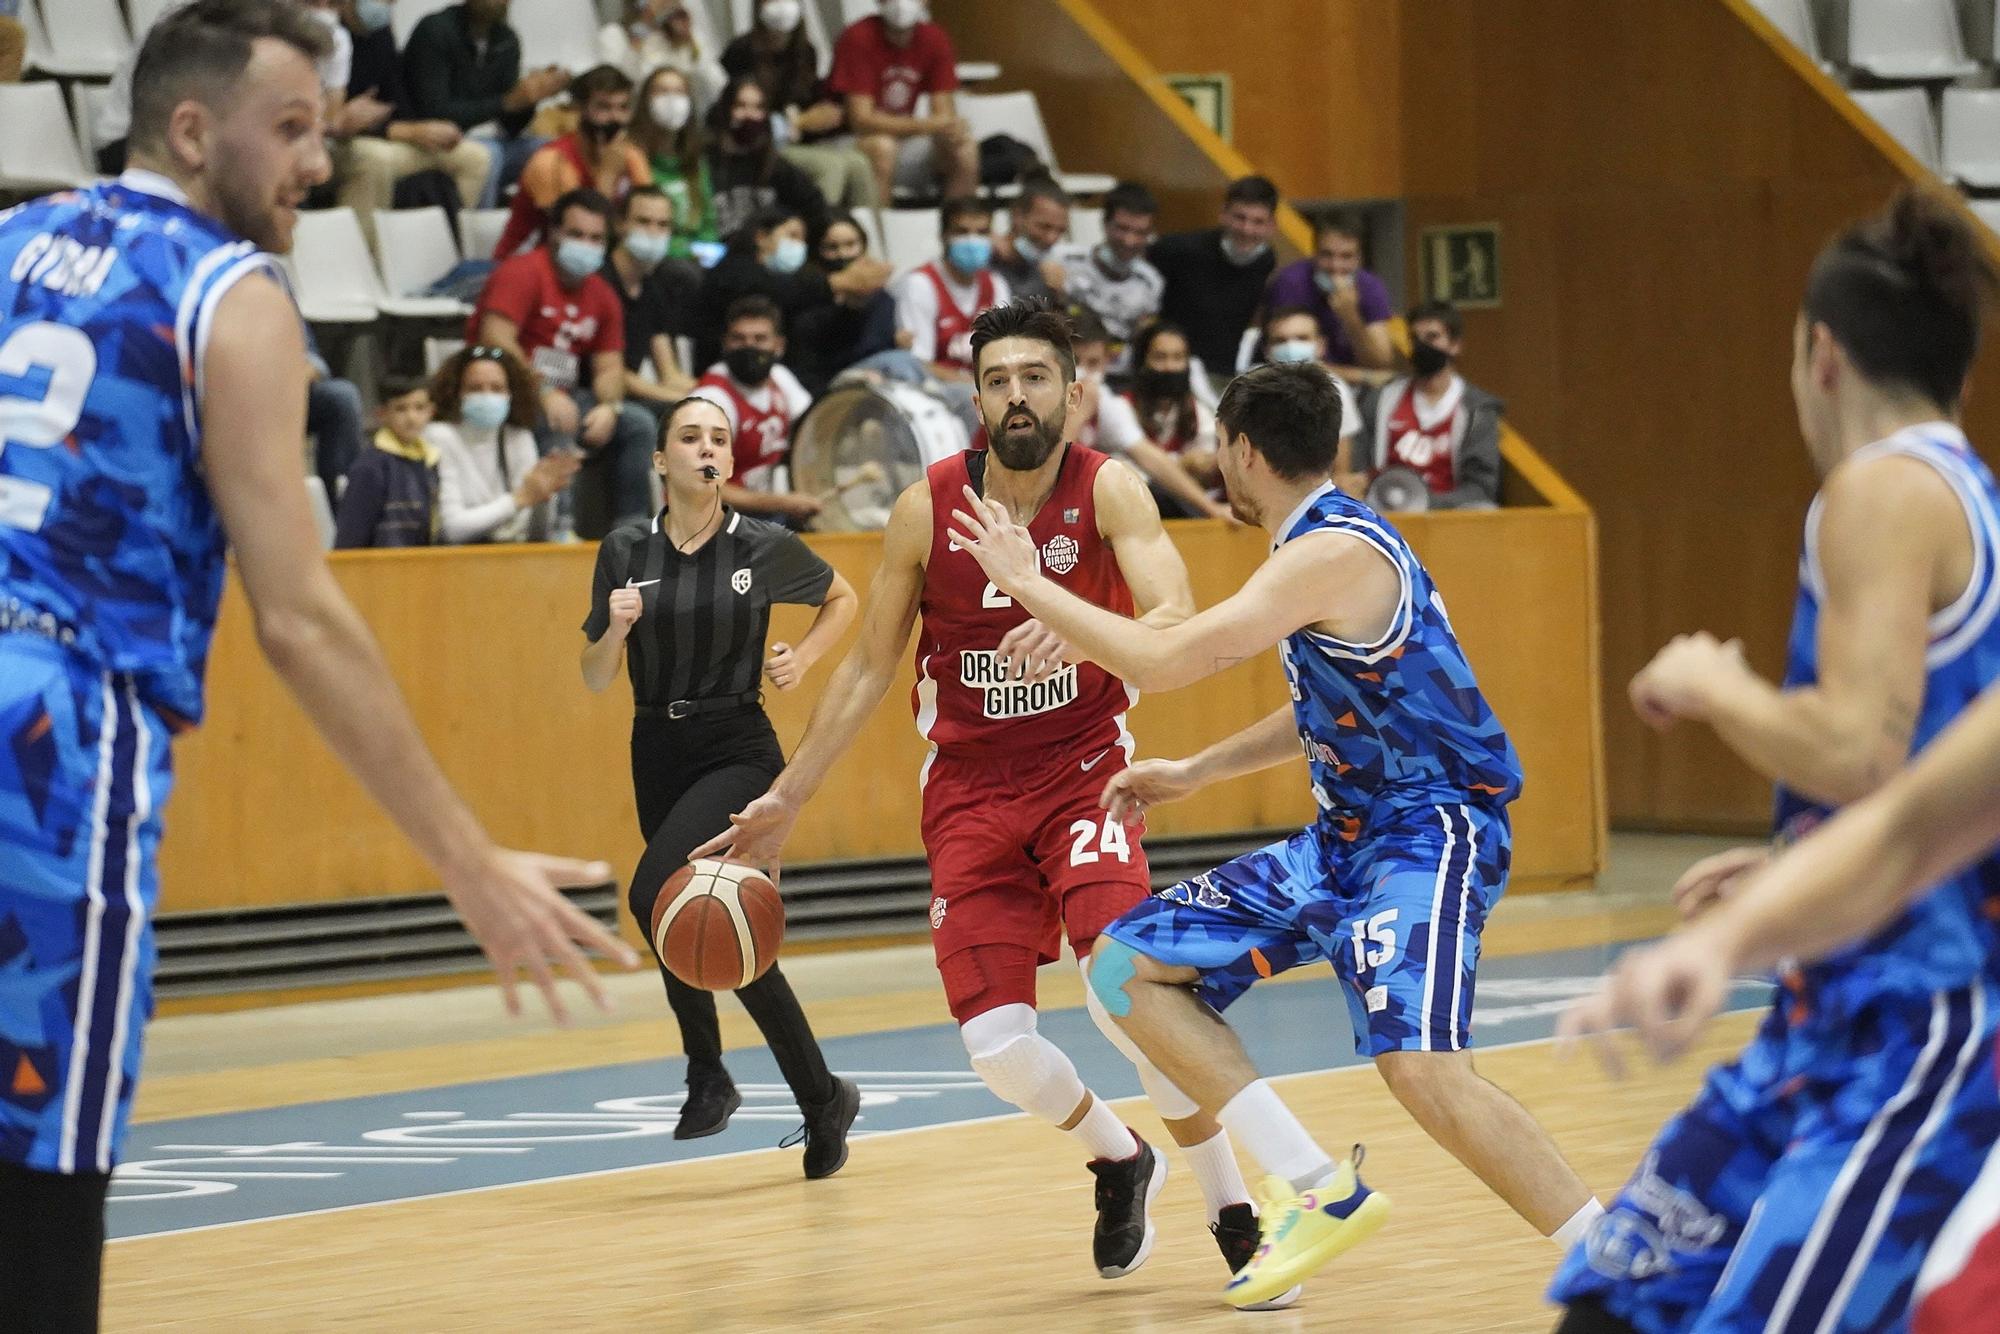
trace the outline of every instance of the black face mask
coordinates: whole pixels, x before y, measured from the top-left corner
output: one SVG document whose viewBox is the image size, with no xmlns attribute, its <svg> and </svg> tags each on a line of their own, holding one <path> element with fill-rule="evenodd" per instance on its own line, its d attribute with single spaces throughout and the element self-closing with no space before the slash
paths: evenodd
<svg viewBox="0 0 2000 1334">
<path fill-rule="evenodd" d="M 728 350 L 724 353 L 723 361 L 732 377 L 742 384 L 752 386 L 761 385 L 770 378 L 776 358 L 770 351 L 746 346 Z"/>
<path fill-rule="evenodd" d="M 605 143 L 614 139 L 627 127 L 621 122 L 595 122 L 584 120 L 580 127 L 585 136 L 599 143 Z"/>
<path fill-rule="evenodd" d="M 1185 368 L 1178 371 L 1141 370 L 1136 374 L 1134 386 L 1138 396 L 1145 400 L 1179 399 L 1189 394 L 1191 384 L 1190 371 Z"/>
<path fill-rule="evenodd" d="M 738 152 L 747 153 L 758 151 L 770 141 L 770 128 L 768 120 L 758 119 L 733 125 L 729 132 L 730 143 Z"/>
<path fill-rule="evenodd" d="M 1410 356 L 1412 370 L 1419 377 L 1430 377 L 1442 371 L 1451 365 L 1453 359 L 1450 353 L 1427 342 L 1413 339 Z"/>
<path fill-rule="evenodd" d="M 856 256 L 840 256 L 831 258 L 821 258 L 820 265 L 823 271 L 828 274 L 836 274 L 844 270 L 854 262 Z"/>
</svg>

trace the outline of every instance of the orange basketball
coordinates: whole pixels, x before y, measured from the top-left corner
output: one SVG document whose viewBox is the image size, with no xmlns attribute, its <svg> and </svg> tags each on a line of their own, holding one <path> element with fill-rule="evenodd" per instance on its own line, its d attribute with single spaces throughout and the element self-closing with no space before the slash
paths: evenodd
<svg viewBox="0 0 2000 1334">
<path fill-rule="evenodd" d="M 753 867 L 702 858 L 670 875 L 654 905 L 651 938 L 659 957 L 672 974 L 690 986 L 713 991 L 733 990 L 750 984 L 773 966 L 785 931 L 783 903 L 770 880 Z"/>
</svg>

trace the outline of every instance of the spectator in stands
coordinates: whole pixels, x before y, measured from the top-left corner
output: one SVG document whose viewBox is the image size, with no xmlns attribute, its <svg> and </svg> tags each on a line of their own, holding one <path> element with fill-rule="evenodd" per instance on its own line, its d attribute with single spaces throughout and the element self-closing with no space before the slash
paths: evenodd
<svg viewBox="0 0 2000 1334">
<path fill-rule="evenodd" d="M 853 214 L 836 210 L 816 246 L 816 267 L 827 283 L 826 301 L 798 310 L 788 353 L 789 362 L 811 393 L 822 394 L 836 375 L 861 363 L 886 374 L 895 374 L 884 359 L 899 352 L 909 368 L 895 378 L 922 379 L 924 371 L 905 351 L 911 336 L 897 325 L 895 300 L 887 289 L 894 268 L 867 253 L 865 234 Z"/>
<path fill-rule="evenodd" d="M 739 297 L 755 294 L 770 298 L 781 310 L 787 327 L 794 327 L 799 312 L 824 303 L 824 280 L 805 268 L 810 253 L 806 224 L 797 211 L 775 205 L 757 213 L 730 238 L 726 255 L 703 275 L 693 327 L 696 365 L 707 366 L 720 356 L 727 312 Z"/>
<path fill-rule="evenodd" d="M 1058 248 L 1055 257 L 1063 272 L 1065 301 L 1073 309 L 1087 309 L 1097 316 L 1111 336 L 1115 369 L 1125 365 L 1125 346 L 1141 327 L 1158 316 L 1165 280 L 1146 257 L 1158 212 L 1158 203 L 1145 186 L 1127 181 L 1117 186 L 1104 197 L 1104 240 L 1092 247 L 1070 242 Z"/>
<path fill-rule="evenodd" d="M 1080 388 L 1078 406 L 1069 419 L 1068 439 L 1089 447 L 1100 447 L 1099 424 L 1103 399 L 1106 395 L 1105 380 L 1111 360 L 1109 335 L 1095 315 L 1084 309 L 1071 315 L 1072 351 L 1076 368 L 1076 382 Z"/>
<path fill-rule="evenodd" d="M 1101 397 L 1098 415 L 1098 448 L 1127 459 L 1147 477 L 1165 516 L 1229 518 L 1228 507 L 1210 491 L 1219 487 L 1214 414 L 1192 394 L 1190 346 L 1184 331 L 1163 320 L 1144 327 L 1130 346 L 1134 369 L 1128 389 Z"/>
<path fill-rule="evenodd" d="M 910 336 L 909 350 L 940 380 L 970 386 L 972 366 L 970 339 L 972 323 L 981 312 L 1011 300 L 1009 285 L 989 267 L 993 251 L 990 205 L 970 196 L 945 200 L 940 210 L 944 255 L 904 274 L 897 285 L 898 323 Z"/>
<path fill-rule="evenodd" d="M 397 182 L 423 171 L 442 171 L 454 181 L 460 206 L 477 205 L 493 164 L 493 152 L 484 144 L 467 138 L 459 126 L 448 119 L 417 119 L 404 85 L 401 60 L 391 26 L 391 6 L 384 0 L 340 0 L 338 12 L 353 42 L 352 66 L 346 89 L 349 106 L 371 98 L 390 108 L 388 120 L 376 128 L 361 130 L 333 147 L 338 203 L 353 209 L 372 245 L 374 211 L 392 206 Z"/>
<path fill-rule="evenodd" d="M 651 170 L 645 155 L 626 134 L 632 117 L 632 82 L 614 66 L 599 64 L 574 80 L 569 90 L 580 117 L 577 128 L 538 148 L 523 168 L 505 228 L 495 249 L 501 259 L 539 241 L 547 223 L 547 210 L 560 198 L 581 187 L 590 189 L 618 204 L 633 187 L 651 184 Z"/>
<path fill-rule="evenodd" d="M 666 194 L 650 184 L 633 189 L 623 202 L 616 241 L 603 275 L 623 304 L 627 400 L 649 411 L 663 427 L 667 407 L 687 394 L 695 382 L 682 368 L 673 339 L 689 334 L 701 283 L 701 272 L 686 261 L 669 258 L 674 215 Z"/>
<path fill-rule="evenodd" d="M 812 397 L 790 370 L 779 364 L 786 350 L 781 309 L 765 296 L 752 295 L 736 299 L 727 312 L 722 359 L 705 372 L 692 393 L 719 404 L 729 421 L 734 439 L 735 466 L 732 479 L 722 484 L 723 501 L 744 512 L 770 516 L 803 528 L 823 507 L 817 497 L 791 492 L 783 468 L 789 455 L 792 430 L 811 405 Z"/>
<path fill-rule="evenodd" d="M 806 175 L 778 154 L 770 126 L 769 105 L 762 89 L 752 78 L 733 78 L 709 114 L 709 146 L 706 157 L 716 230 L 728 237 L 759 212 L 778 205 L 796 213 L 812 231 L 823 227 L 827 217 L 827 202 Z"/>
<path fill-rule="evenodd" d="M 1454 368 L 1463 348 L 1463 318 L 1452 304 L 1433 301 L 1417 306 L 1406 315 L 1411 339 L 1411 375 L 1394 378 L 1364 399 L 1365 439 L 1370 480 L 1392 467 L 1409 469 L 1421 477 L 1430 493 L 1430 507 L 1441 509 L 1493 507 L 1499 503 L 1501 400 L 1464 380 Z"/>
<path fill-rule="evenodd" d="M 308 361 L 312 376 L 307 393 L 307 433 L 313 441 L 314 474 L 321 480 L 329 505 L 338 500 L 347 472 L 359 456 L 364 443 L 366 414 L 358 387 L 349 380 L 334 376 L 313 342 L 308 328 Z"/>
<path fill-rule="evenodd" d="M 507 23 L 508 0 L 464 0 L 421 19 L 412 31 L 403 51 L 404 80 L 415 119 L 451 121 L 490 149 L 493 165 L 477 206 L 492 208 L 542 140 L 526 132 L 538 104 L 568 88 L 569 73 L 553 64 L 522 74 L 520 38 Z"/>
<path fill-rule="evenodd" d="M 1325 359 L 1347 379 L 1382 383 L 1396 362 L 1389 327 L 1392 310 L 1386 286 L 1379 277 L 1361 266 L 1361 237 L 1357 225 L 1337 217 L 1326 217 L 1315 225 L 1315 255 L 1284 266 L 1272 281 L 1268 294 L 1268 308 L 1303 307 L 1313 312 L 1325 342 Z"/>
<path fill-rule="evenodd" d="M 608 200 L 586 189 L 565 196 L 552 211 L 552 226 L 543 245 L 499 262 L 471 319 L 470 342 L 501 347 L 531 367 L 539 378 L 542 420 L 538 436 L 544 452 L 579 444 L 585 453 L 576 498 L 576 533 L 588 539 L 600 539 L 618 522 L 650 514 L 653 417 L 625 400 L 623 307 L 602 276 L 613 210 Z"/>
<path fill-rule="evenodd" d="M 427 387 L 418 380 L 393 379 L 383 381 L 378 432 L 348 472 L 347 485 L 337 509 L 335 548 L 430 546 L 438 537 L 439 468 L 437 451 L 423 436 L 434 412 Z"/>
<path fill-rule="evenodd" d="M 645 80 L 650 73 L 664 66 L 679 71 L 689 82 L 697 103 L 697 111 L 706 109 L 722 89 L 726 77 L 712 53 L 704 52 L 694 32 L 691 12 L 681 0 L 628 0 L 624 7 L 625 21 L 604 24 L 599 33 L 600 59 L 619 68 L 636 84 Z"/>
<path fill-rule="evenodd" d="M 574 453 L 538 454 L 533 430 L 540 410 L 534 375 L 517 359 L 500 347 L 472 345 L 459 350 L 440 367 L 429 385 L 437 415 L 423 434 L 438 456 L 440 530 L 444 543 L 533 541 L 547 534 L 550 524 L 544 505 L 571 484 L 580 462 Z"/>
<path fill-rule="evenodd" d="M 718 243 L 721 237 L 717 231 L 701 120 L 693 114 L 694 101 L 689 77 L 678 69 L 663 66 L 645 79 L 632 121 L 631 137 L 648 159 L 654 184 L 664 191 L 672 206 L 675 228 L 670 253 L 677 258 L 692 258 L 694 242 Z"/>
<path fill-rule="evenodd" d="M 1225 193 L 1220 227 L 1163 237 L 1153 244 L 1147 256 L 1164 279 L 1161 316 L 1187 330 L 1193 352 L 1209 374 L 1226 379 L 1239 369 L 1246 333 L 1263 303 L 1266 285 L 1275 266 L 1270 244 L 1276 230 L 1277 189 L 1265 178 L 1252 176 L 1233 181 Z"/>
<path fill-rule="evenodd" d="M 1362 451 L 1359 441 L 1364 421 L 1353 390 L 1326 362 L 1326 344 L 1314 311 L 1302 306 L 1272 308 L 1266 316 L 1260 340 L 1265 360 L 1279 364 L 1316 362 L 1333 375 L 1342 401 L 1342 427 L 1331 475 L 1337 486 L 1352 497 L 1363 498 L 1368 480 L 1366 467 L 1357 461 Z"/>
<path fill-rule="evenodd" d="M 891 205 L 897 165 L 907 146 L 913 155 L 928 152 L 930 166 L 947 197 L 967 196 L 978 188 L 978 147 L 965 120 L 956 113 L 955 96 L 958 85 L 955 51 L 946 30 L 926 18 L 923 0 L 882 0 L 881 14 L 852 22 L 837 40 L 828 84 L 832 92 L 845 98 L 848 125 L 873 166 L 877 197 L 883 206 Z M 928 112 L 918 113 L 918 99 L 929 96 Z"/>
<path fill-rule="evenodd" d="M 808 176 L 831 205 L 844 208 L 875 207 L 877 200 L 873 171 L 867 157 L 846 138 L 846 111 L 843 101 L 830 92 L 818 74 L 818 57 L 802 23 L 804 0 L 758 0 L 756 22 L 750 31 L 735 38 L 722 53 L 722 68 L 731 78 L 750 78 L 758 84 L 774 112 L 774 123 L 783 122 L 781 155 Z"/>
<path fill-rule="evenodd" d="M 1015 300 L 1037 299 L 1064 302 L 1066 273 L 1054 255 L 1070 229 L 1071 198 L 1055 180 L 1042 174 L 1025 180 L 1010 209 L 1012 223 L 1006 235 L 995 235 L 992 269 L 1006 280 Z"/>
</svg>

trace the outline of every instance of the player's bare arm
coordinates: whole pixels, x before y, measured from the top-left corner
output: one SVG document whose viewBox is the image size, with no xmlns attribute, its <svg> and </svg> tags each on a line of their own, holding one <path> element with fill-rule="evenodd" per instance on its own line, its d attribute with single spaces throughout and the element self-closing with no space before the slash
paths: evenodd
<svg viewBox="0 0 2000 1334">
<path fill-rule="evenodd" d="M 1132 595 L 1140 623 L 1163 628 L 1187 620 L 1195 609 L 1184 560 L 1166 532 L 1150 490 L 1132 469 L 1113 459 L 1099 468 L 1093 483 L 1093 497 L 1099 533 L 1107 542 Z M 1038 620 L 1029 620 L 1009 631 L 995 652 L 1021 678 L 1038 682 L 1079 657 L 1059 635 Z"/>
<path fill-rule="evenodd" d="M 2000 843 L 2000 691 L 1991 690 L 1893 780 L 1847 808 L 1745 879 L 1738 892 L 1693 924 L 1652 947 L 1629 952 L 1595 995 L 1578 1004 L 1563 1022 L 1569 1036 L 1600 1035 L 1618 1027 L 1634 1027 L 1650 1050 L 1663 1061 L 1681 1053 L 1725 1003 L 1730 978 L 1768 968 L 1785 958 L 1818 959 L 1880 929 L 1925 890 L 1959 872 Z"/>
<path fill-rule="evenodd" d="M 1139 818 L 1151 807 L 1181 799 L 1212 784 L 1302 757 L 1294 711 L 1288 703 L 1245 729 L 1191 756 L 1180 760 L 1152 759 L 1134 764 L 1111 778 L 1099 803 L 1117 819 L 1126 822 Z"/>
<path fill-rule="evenodd" d="M 1682 719 L 1707 722 L 1753 769 L 1812 799 L 1834 805 L 1854 801 L 1880 785 L 1905 761 L 1922 700 L 1929 611 L 1962 588 L 1969 573 L 1970 536 L 1961 506 L 1934 469 L 1908 458 L 1886 457 L 1843 465 L 1830 474 L 1824 488 L 1818 547 L 1825 583 L 1818 634 L 1820 680 L 1811 687 L 1783 691 L 1751 670 L 1737 647 L 1700 634 L 1675 639 L 1632 682 L 1630 694 L 1639 713 L 1658 728 Z"/>
<path fill-rule="evenodd" d="M 933 527 L 928 481 L 919 480 L 899 495 L 884 535 L 883 561 L 872 583 L 856 641 L 831 676 L 812 713 L 800 743 L 771 790 L 732 817 L 731 828 L 692 852 L 694 858 L 727 853 L 732 859 L 767 868 L 774 866 L 800 811 L 882 701 L 908 648 L 919 607 Z"/>
<path fill-rule="evenodd" d="M 1159 629 L 1124 618 L 1077 598 L 1041 574 L 1032 540 L 999 503 L 966 494 L 967 509 L 954 511 L 955 539 L 972 552 L 990 579 L 1083 655 L 1141 690 L 1171 690 L 1201 680 L 1257 655 L 1307 625 L 1345 641 L 1368 642 L 1381 636 L 1404 597 L 1402 576 L 1380 553 L 1361 539 L 1331 532 L 1312 534 L 1284 545 L 1233 596 L 1177 625 Z"/>
<path fill-rule="evenodd" d="M 518 1012 L 516 973 L 523 972 L 540 988 L 558 1021 L 568 1018 L 551 968 L 571 974 L 603 1009 L 610 1004 L 579 945 L 633 967 L 632 952 L 557 892 L 559 886 L 598 883 L 610 877 L 609 866 L 496 848 L 432 761 L 371 635 L 335 583 L 319 550 L 291 442 L 303 438 L 307 370 L 299 321 L 288 299 L 272 281 L 249 277 L 228 292 L 217 313 L 203 380 L 206 476 L 236 554 L 261 649 L 329 744 L 438 873 L 449 898 L 497 970 L 510 1012 Z"/>
</svg>

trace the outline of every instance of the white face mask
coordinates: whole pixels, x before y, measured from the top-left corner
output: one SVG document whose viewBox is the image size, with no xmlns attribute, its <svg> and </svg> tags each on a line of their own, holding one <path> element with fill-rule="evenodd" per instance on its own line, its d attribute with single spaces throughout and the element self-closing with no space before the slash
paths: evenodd
<svg viewBox="0 0 2000 1334">
<path fill-rule="evenodd" d="M 787 34 L 797 28 L 802 19 L 802 5 L 799 0 L 765 0 L 759 11 L 763 26 L 776 33 Z"/>
<path fill-rule="evenodd" d="M 890 27 L 900 29 L 911 28 L 923 21 L 925 10 L 923 0 L 881 0 L 881 16 Z"/>
<path fill-rule="evenodd" d="M 650 109 L 653 119 L 661 128 L 671 132 L 677 132 L 685 126 L 691 114 L 692 105 L 690 95 L 675 92 L 657 95 L 650 100 Z"/>
</svg>

